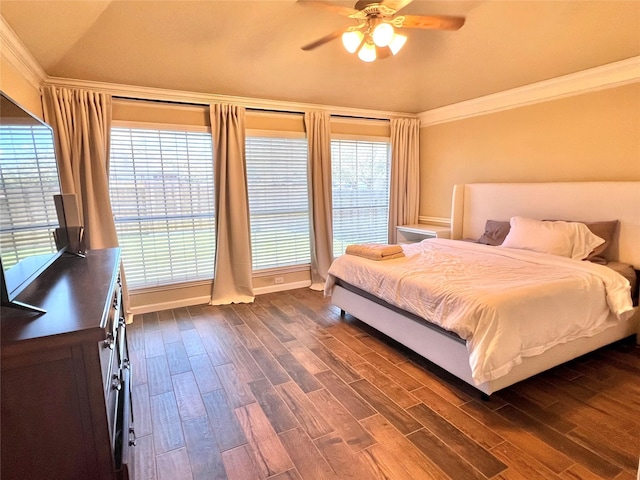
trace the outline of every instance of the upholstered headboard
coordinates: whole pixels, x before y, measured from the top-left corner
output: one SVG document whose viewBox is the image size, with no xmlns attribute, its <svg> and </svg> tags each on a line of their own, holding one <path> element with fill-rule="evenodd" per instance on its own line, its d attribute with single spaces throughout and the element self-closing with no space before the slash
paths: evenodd
<svg viewBox="0 0 640 480">
<path fill-rule="evenodd" d="M 611 254 L 620 261 L 633 264 L 636 269 L 640 269 L 640 182 L 557 182 L 555 183 L 523 183 L 467 184 L 455 185 L 453 194 L 451 222 L 451 238 L 456 239 L 472 238 L 477 240 L 484 231 L 486 220 L 508 220 L 513 216 L 523 216 L 531 218 L 582 221 L 589 222 L 613 220 L 619 220 L 620 224 L 616 250 L 616 241 Z"/>
</svg>

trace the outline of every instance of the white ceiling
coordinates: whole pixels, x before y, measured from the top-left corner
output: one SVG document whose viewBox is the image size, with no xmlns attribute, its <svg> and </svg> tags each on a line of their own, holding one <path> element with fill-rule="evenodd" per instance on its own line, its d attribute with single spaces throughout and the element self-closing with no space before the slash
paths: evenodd
<svg viewBox="0 0 640 480">
<path fill-rule="evenodd" d="M 587 0 L 516 0 L 434 1 L 416 0 L 400 12 L 404 14 L 438 14 L 466 16 L 466 23 L 460 31 L 404 30 L 410 36 L 404 49 L 396 56 L 367 65 L 345 51 L 339 39 L 307 53 L 299 47 L 333 31 L 354 24 L 351 19 L 290 0 L 163 1 L 99 0 L 0 0 L 0 13 L 49 76 L 186 91 L 399 112 L 416 113 L 640 55 L 640 1 Z M 345 6 L 354 6 L 355 1 L 335 3 Z"/>
</svg>

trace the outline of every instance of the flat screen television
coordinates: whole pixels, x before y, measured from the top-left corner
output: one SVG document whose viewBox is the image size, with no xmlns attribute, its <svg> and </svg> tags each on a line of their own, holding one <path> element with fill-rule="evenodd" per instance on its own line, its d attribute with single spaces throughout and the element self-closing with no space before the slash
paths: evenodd
<svg viewBox="0 0 640 480">
<path fill-rule="evenodd" d="M 0 91 L 0 258 L 2 274 L 1 295 L 2 304 L 39 313 L 45 313 L 41 308 L 21 302 L 15 298 L 60 256 L 68 247 L 68 236 L 65 228 L 61 228 L 53 196 L 60 194 L 60 183 L 55 154 L 52 129 L 32 115 Z"/>
</svg>

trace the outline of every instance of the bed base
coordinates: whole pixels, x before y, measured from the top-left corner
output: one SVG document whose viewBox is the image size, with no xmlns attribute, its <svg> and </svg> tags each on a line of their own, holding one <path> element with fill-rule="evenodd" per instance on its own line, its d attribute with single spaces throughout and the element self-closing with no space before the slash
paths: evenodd
<svg viewBox="0 0 640 480">
<path fill-rule="evenodd" d="M 640 308 L 636 310 L 631 318 L 614 326 L 595 336 L 582 338 L 563 344 L 555 346 L 538 356 L 524 358 L 521 364 L 513 368 L 510 373 L 496 380 L 476 385 L 472 378 L 468 351 L 465 342 L 431 328 L 425 328 L 424 322 L 420 322 L 384 305 L 362 296 L 339 285 L 335 285 L 330 302 L 379 331 L 409 348 L 421 356 L 444 369 L 480 391 L 487 396 L 499 390 L 616 341 L 626 338 L 637 333 L 640 319 Z"/>
<path fill-rule="evenodd" d="M 476 184 L 456 185 L 453 192 L 451 218 L 451 239 L 479 238 L 483 233 L 486 220 L 509 220 L 510 216 L 519 215 L 542 219 L 561 219 L 587 221 L 619 220 L 620 226 L 610 258 L 634 265 L 637 270 L 640 264 L 640 181 L 623 182 L 572 182 Z M 411 349 L 487 395 L 527 378 L 611 343 L 637 334 L 640 321 L 640 308 L 636 307 L 633 317 L 593 337 L 586 337 L 555 346 L 538 356 L 526 358 L 507 375 L 496 380 L 476 386 L 472 378 L 466 343 L 459 338 L 425 327 L 423 319 L 410 318 L 401 310 L 380 305 L 375 297 L 359 295 L 340 286 L 335 286 L 332 295 L 332 302 L 340 308 Z"/>
</svg>

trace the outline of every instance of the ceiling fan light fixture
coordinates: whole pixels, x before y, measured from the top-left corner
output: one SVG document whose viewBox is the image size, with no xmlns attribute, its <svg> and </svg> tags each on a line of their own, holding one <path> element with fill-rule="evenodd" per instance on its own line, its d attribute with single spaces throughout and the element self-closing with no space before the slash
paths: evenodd
<svg viewBox="0 0 640 480">
<path fill-rule="evenodd" d="M 384 22 L 378 24 L 374 29 L 372 35 L 373 40 L 376 46 L 381 47 L 385 47 L 389 45 L 392 41 L 395 35 L 394 27 L 389 23 Z"/>
<path fill-rule="evenodd" d="M 400 51 L 406 42 L 407 41 L 407 37 L 403 35 L 395 34 L 394 35 L 390 43 L 389 42 L 389 47 L 391 51 L 394 56 Z"/>
<path fill-rule="evenodd" d="M 376 60 L 377 56 L 376 51 L 376 47 L 373 43 L 369 42 L 365 42 L 358 52 L 358 56 L 362 61 L 367 62 L 372 62 Z"/>
<path fill-rule="evenodd" d="M 353 31 L 347 31 L 342 34 L 342 41 L 345 48 L 348 52 L 352 54 L 356 52 L 362 43 L 362 41 L 364 38 L 364 34 L 358 30 Z"/>
<path fill-rule="evenodd" d="M 407 40 L 405 35 L 397 34 L 396 30 L 405 29 L 459 30 L 465 23 L 465 17 L 438 15 L 397 15 L 398 11 L 405 7 L 414 0 L 357 0 L 354 8 L 339 6 L 327 0 L 312 1 L 308 0 L 296 0 L 302 4 L 311 5 L 333 11 L 357 21 L 359 23 L 345 29 L 335 31 L 306 45 L 302 46 L 302 50 L 309 51 L 340 37 L 346 50 L 352 54 L 357 54 L 362 61 L 369 62 L 397 55 L 404 46 Z"/>
</svg>

